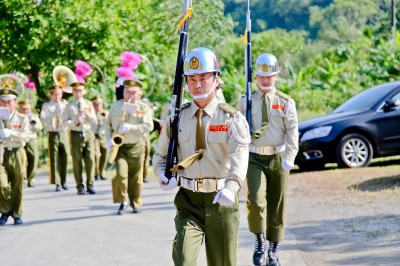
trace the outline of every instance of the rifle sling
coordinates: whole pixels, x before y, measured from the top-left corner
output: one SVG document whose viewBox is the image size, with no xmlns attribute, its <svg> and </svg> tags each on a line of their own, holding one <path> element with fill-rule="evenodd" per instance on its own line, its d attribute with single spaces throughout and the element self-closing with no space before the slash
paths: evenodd
<svg viewBox="0 0 400 266">
<path fill-rule="evenodd" d="M 191 155 L 183 160 L 175 166 L 172 168 L 170 168 L 170 171 L 178 173 L 176 172 L 178 172 L 186 169 L 190 167 L 193 163 L 201 158 L 205 150 L 203 149 L 198 149 L 195 154 Z"/>
</svg>

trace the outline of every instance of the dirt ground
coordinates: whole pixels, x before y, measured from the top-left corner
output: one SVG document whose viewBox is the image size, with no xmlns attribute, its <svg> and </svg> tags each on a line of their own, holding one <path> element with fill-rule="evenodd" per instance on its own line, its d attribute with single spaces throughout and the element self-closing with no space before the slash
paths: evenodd
<svg viewBox="0 0 400 266">
<path fill-rule="evenodd" d="M 308 172 L 295 172 L 291 173 L 288 191 L 288 205 L 286 219 L 288 238 L 282 243 L 281 252 L 296 252 L 304 265 L 400 265 L 400 170 L 399 161 L 392 161 L 388 163 L 376 163 L 367 168 L 349 169 L 342 169 L 332 168 L 324 171 Z"/>
</svg>

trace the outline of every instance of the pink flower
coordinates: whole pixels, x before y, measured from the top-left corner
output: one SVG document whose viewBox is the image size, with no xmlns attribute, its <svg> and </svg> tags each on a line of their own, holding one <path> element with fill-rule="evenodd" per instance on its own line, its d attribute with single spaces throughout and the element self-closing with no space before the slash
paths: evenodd
<svg viewBox="0 0 400 266">
<path fill-rule="evenodd" d="M 121 78 L 128 79 L 133 79 L 135 78 L 135 74 L 134 73 L 131 69 L 125 67 L 121 67 L 117 69 L 116 70 L 116 75 Z"/>
<path fill-rule="evenodd" d="M 126 51 L 125 51 L 121 53 L 122 65 L 122 67 L 124 67 L 128 68 L 132 70 L 137 68 L 139 63 L 141 63 L 141 57 L 137 54 L 132 52 Z"/>
<path fill-rule="evenodd" d="M 78 82 L 85 82 L 84 80 L 87 76 L 91 74 L 93 70 L 89 64 L 84 61 L 80 60 L 77 60 L 75 64 L 76 68 L 75 70 L 75 74 L 78 80 Z"/>
</svg>

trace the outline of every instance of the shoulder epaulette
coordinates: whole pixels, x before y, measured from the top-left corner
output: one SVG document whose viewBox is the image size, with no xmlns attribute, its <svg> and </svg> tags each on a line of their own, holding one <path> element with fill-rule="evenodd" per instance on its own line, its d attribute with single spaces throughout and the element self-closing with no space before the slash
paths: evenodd
<svg viewBox="0 0 400 266">
<path fill-rule="evenodd" d="M 287 100 L 291 98 L 289 95 L 279 90 L 277 90 L 277 95 Z"/>
<path fill-rule="evenodd" d="M 232 115 L 235 115 L 237 113 L 237 109 L 233 107 L 226 103 L 219 103 L 218 106 L 219 108 L 228 113 Z"/>
<path fill-rule="evenodd" d="M 185 103 L 181 105 L 181 110 L 188 108 L 191 106 L 191 102 L 187 102 L 189 103 Z"/>
</svg>

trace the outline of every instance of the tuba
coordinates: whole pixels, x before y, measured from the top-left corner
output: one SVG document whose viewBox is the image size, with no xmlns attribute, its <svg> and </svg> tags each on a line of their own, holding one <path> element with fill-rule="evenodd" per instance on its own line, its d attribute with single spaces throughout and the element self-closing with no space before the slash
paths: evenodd
<svg viewBox="0 0 400 266">
<path fill-rule="evenodd" d="M 62 87 L 63 91 L 67 93 L 72 93 L 72 88 L 70 85 L 74 83 L 78 82 L 78 80 L 75 74 L 72 70 L 65 66 L 60 65 L 62 66 L 56 66 L 53 70 L 53 79 L 56 85 Z"/>
</svg>

